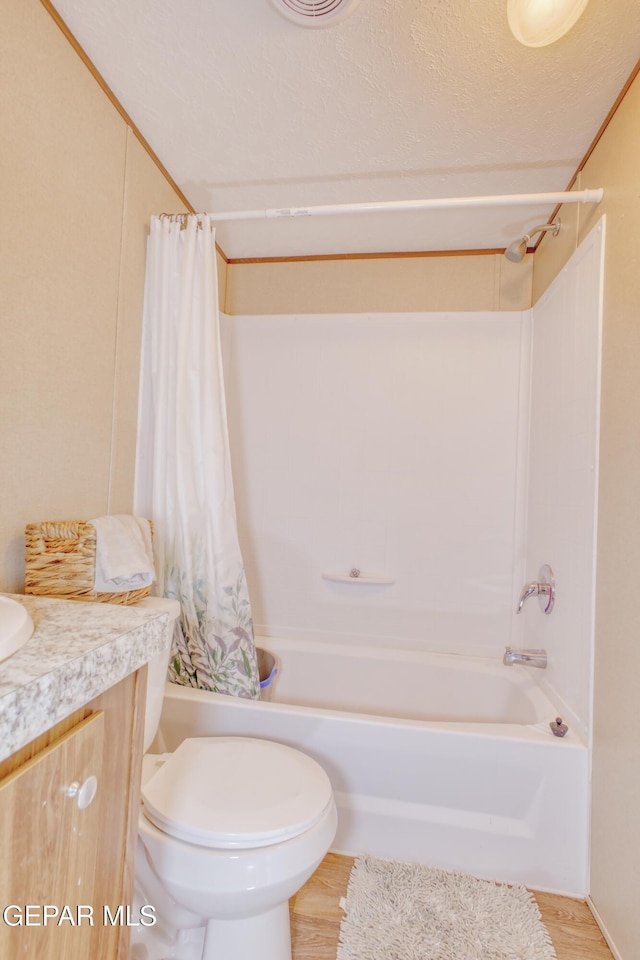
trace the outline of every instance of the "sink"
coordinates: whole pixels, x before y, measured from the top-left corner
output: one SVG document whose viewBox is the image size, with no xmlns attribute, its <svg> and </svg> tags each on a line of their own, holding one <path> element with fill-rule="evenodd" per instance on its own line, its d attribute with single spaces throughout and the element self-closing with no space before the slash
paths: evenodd
<svg viewBox="0 0 640 960">
<path fill-rule="evenodd" d="M 9 657 L 19 650 L 32 636 L 34 629 L 33 623 L 26 609 L 18 602 L 9 598 L 0 596 L 0 661 Z"/>
</svg>

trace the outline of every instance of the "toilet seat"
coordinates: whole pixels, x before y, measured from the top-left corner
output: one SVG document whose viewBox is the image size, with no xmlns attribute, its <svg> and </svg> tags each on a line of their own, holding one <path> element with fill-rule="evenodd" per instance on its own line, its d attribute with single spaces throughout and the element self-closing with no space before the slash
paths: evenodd
<svg viewBox="0 0 640 960">
<path fill-rule="evenodd" d="M 320 820 L 333 801 L 331 784 L 327 775 L 320 765 L 300 751 L 272 741 L 236 737 L 188 738 L 157 769 L 142 787 L 143 810 L 147 818 L 166 834 L 195 845 L 220 849 L 261 847 L 279 843 L 300 835 Z"/>
</svg>

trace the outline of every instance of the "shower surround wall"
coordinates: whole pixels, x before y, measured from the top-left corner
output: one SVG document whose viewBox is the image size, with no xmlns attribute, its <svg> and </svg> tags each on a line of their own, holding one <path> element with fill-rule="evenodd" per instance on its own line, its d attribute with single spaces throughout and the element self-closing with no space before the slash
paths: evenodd
<svg viewBox="0 0 640 960">
<path fill-rule="evenodd" d="M 226 380 L 239 529 L 258 634 L 372 643 L 485 656 L 500 656 L 512 635 L 514 594 L 521 588 L 523 503 L 530 358 L 530 317 L 528 312 L 271 316 L 237 316 L 225 319 Z M 395 577 L 393 585 L 376 587 L 322 580 L 322 572 L 348 573 L 355 566 L 365 575 Z"/>
<path fill-rule="evenodd" d="M 604 217 L 593 229 L 532 311 L 506 312 L 225 317 L 224 327 L 229 421 L 241 540 L 258 634 L 295 639 L 334 640 L 500 658 L 506 645 L 547 649 L 550 665 L 534 675 L 585 743 L 590 740 L 593 675 L 596 516 L 604 237 Z M 535 598 L 528 601 L 521 617 L 513 613 L 523 583 L 537 578 L 541 564 L 550 563 L 556 573 L 557 597 L 552 616 L 543 616 Z M 322 572 L 348 573 L 355 566 L 365 575 L 393 576 L 395 583 L 375 587 L 325 581 Z"/>
<path fill-rule="evenodd" d="M 587 743 L 590 735 L 595 615 L 595 575 L 602 309 L 605 217 L 595 226 L 534 308 L 531 378 L 531 414 L 527 502 L 525 577 L 536 581 L 540 564 L 547 562 L 554 568 L 558 596 L 551 616 L 541 615 L 536 598 L 528 601 L 518 623 L 524 647 L 547 649 L 550 666 L 540 677 L 556 706 Z"/>
</svg>

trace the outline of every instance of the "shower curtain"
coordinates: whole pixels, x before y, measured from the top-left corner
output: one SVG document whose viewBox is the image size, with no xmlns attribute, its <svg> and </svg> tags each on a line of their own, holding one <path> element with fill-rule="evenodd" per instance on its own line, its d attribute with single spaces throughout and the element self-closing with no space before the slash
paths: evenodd
<svg viewBox="0 0 640 960">
<path fill-rule="evenodd" d="M 153 519 L 158 594 L 180 600 L 182 615 L 175 631 L 168 676 L 175 683 L 247 698 L 259 697 L 259 680 L 249 598 L 237 533 L 227 425 L 219 326 L 215 231 L 210 219 L 202 214 L 152 217 L 147 256 L 134 512 Z"/>
</svg>

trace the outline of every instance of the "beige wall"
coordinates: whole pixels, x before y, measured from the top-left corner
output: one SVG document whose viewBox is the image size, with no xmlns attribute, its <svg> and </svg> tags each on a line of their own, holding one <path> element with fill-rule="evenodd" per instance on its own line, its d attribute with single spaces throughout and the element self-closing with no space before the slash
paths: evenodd
<svg viewBox="0 0 640 960">
<path fill-rule="evenodd" d="M 184 209 L 177 196 L 38 0 L 0 0 L 0 104 L 4 145 L 0 155 L 0 187 L 3 227 L 0 243 L 1 336 L 0 361 L 0 590 L 21 590 L 23 582 L 23 535 L 25 522 L 43 519 L 84 519 L 113 510 L 131 510 L 139 345 L 146 229 L 151 213 Z"/>
<path fill-rule="evenodd" d="M 527 256 L 522 264 L 514 265 L 501 255 L 471 255 L 380 259 L 308 261 L 228 265 L 226 313 L 239 315 L 252 314 L 443 311 L 501 310 L 527 309 L 531 304 L 532 256 Z"/>
<path fill-rule="evenodd" d="M 601 214 L 607 214 L 603 350 L 596 644 L 592 846 L 592 901 L 622 960 L 636 960 L 640 942 L 640 816 L 640 607 L 638 598 L 640 573 L 640 75 L 634 82 L 582 172 L 580 188 L 605 187 L 605 198 L 599 208 L 571 206 L 560 211 L 565 227 L 562 244 L 547 236 L 534 257 L 534 295 L 536 300 Z"/>
</svg>

